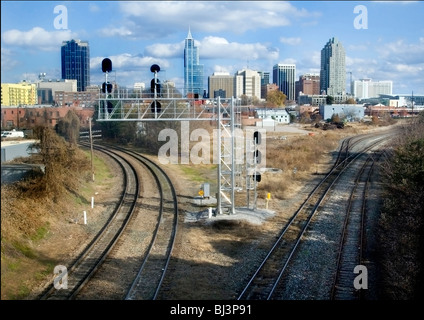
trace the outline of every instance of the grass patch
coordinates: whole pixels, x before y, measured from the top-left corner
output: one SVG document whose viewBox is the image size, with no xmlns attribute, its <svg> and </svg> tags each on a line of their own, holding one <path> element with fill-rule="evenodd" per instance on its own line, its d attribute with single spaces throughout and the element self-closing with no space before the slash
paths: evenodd
<svg viewBox="0 0 424 320">
<path fill-rule="evenodd" d="M 36 255 L 32 248 L 31 248 L 26 244 L 20 241 L 13 241 L 12 244 L 15 249 L 22 254 L 27 257 L 32 259 L 36 257 Z"/>
<path fill-rule="evenodd" d="M 105 163 L 103 159 L 94 154 L 93 162 L 94 176 L 96 182 L 100 182 L 105 180 L 108 179 L 113 178 L 113 174 L 110 170 L 108 165 Z M 85 193 L 85 192 L 89 193 L 93 191 L 93 185 L 91 184 L 86 184 L 82 189 L 81 187 L 81 191 Z M 83 150 L 89 160 L 91 159 L 91 153 L 88 149 L 88 151 Z"/>
<path fill-rule="evenodd" d="M 12 260 L 14 261 L 9 261 L 7 262 L 7 266 L 8 270 L 12 271 L 16 271 L 19 270 L 20 266 L 20 261 L 18 260 Z"/>
<path fill-rule="evenodd" d="M 184 174 L 184 175 L 188 177 L 191 181 L 204 183 L 205 182 L 214 183 L 215 181 L 214 177 L 216 176 L 216 165 L 208 165 L 210 166 L 202 165 L 191 166 L 189 165 L 179 165 L 180 168 Z M 213 174 L 214 176 L 211 175 Z"/>
<path fill-rule="evenodd" d="M 54 271 L 55 264 L 51 262 L 47 262 L 44 270 L 37 272 L 34 277 L 38 281 L 40 281 L 44 279 L 49 275 L 53 274 L 53 269 Z"/>
<path fill-rule="evenodd" d="M 45 238 L 49 230 L 50 225 L 47 221 L 45 225 L 40 227 L 36 230 L 35 234 L 34 234 L 29 238 L 33 241 L 37 241 L 41 240 Z"/>
<path fill-rule="evenodd" d="M 20 285 L 16 294 L 17 295 L 13 295 L 12 298 L 14 300 L 21 300 L 25 298 L 29 295 L 31 290 L 30 289 L 27 285 L 23 284 L 20 284 Z"/>
<path fill-rule="evenodd" d="M 114 177 L 113 173 L 110 170 L 109 166 L 105 163 L 103 159 L 98 157 L 95 154 L 93 163 L 94 169 L 95 181 L 100 182 Z"/>
<path fill-rule="evenodd" d="M 112 187 L 113 182 L 107 183 L 108 180 L 114 178 L 114 173 L 110 169 L 103 159 L 99 157 L 94 154 L 93 162 L 94 172 L 94 183 L 91 179 L 92 177 L 90 173 L 90 179 L 86 182 L 81 184 L 78 193 L 74 193 L 72 198 L 75 206 L 88 206 L 91 202 L 91 197 L 95 194 L 96 190 L 96 186 L 100 185 L 104 185 L 108 187 Z M 90 161 L 91 155 L 90 151 L 84 151 L 84 152 Z"/>
</svg>

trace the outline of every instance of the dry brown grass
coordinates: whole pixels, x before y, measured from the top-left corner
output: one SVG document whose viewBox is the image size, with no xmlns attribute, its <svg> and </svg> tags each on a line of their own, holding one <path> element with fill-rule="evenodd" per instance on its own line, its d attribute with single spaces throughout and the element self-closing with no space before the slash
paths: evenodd
<svg viewBox="0 0 424 320">
<path fill-rule="evenodd" d="M 39 198 L 26 197 L 18 190 L 12 187 L 2 186 L 1 191 L 2 200 L 1 231 L 2 236 L 1 243 L 1 267 L 2 271 L 1 282 L 2 290 L 1 299 L 24 299 L 31 291 L 33 286 L 48 274 L 52 274 L 53 266 L 58 263 L 54 258 L 50 258 L 41 253 L 39 245 L 41 241 L 49 238 L 56 226 L 61 224 L 66 216 L 65 212 L 71 211 L 76 208 L 72 206 L 73 202 L 64 198 L 56 202 L 47 197 Z"/>
<path fill-rule="evenodd" d="M 262 180 L 258 185 L 258 190 L 271 192 L 275 198 L 284 199 L 288 197 L 302 184 L 304 180 L 310 178 L 311 174 L 325 172 L 328 168 L 329 162 L 331 159 L 331 153 L 337 149 L 340 139 L 349 134 L 351 131 L 338 131 L 324 132 L 320 132 L 313 136 L 306 135 L 298 136 L 290 136 L 285 140 L 275 140 L 271 139 L 267 140 L 266 151 L 266 166 L 270 168 L 277 168 L 282 170 L 282 173 L 266 173 L 262 175 Z M 262 191 L 263 196 L 267 195 Z"/>
</svg>

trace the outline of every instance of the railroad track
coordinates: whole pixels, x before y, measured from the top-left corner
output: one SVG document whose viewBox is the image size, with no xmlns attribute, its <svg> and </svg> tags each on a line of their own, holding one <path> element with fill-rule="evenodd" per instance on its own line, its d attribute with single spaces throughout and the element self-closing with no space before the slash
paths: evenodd
<svg viewBox="0 0 424 320">
<path fill-rule="evenodd" d="M 300 242 L 318 208 L 323 202 L 334 184 L 348 167 L 353 162 L 376 145 L 387 139 L 386 135 L 375 138 L 371 135 L 362 135 L 346 139 L 341 145 L 335 164 L 330 171 L 314 189 L 299 209 L 295 213 L 289 221 L 260 265 L 238 297 L 238 300 L 268 300 L 272 298 L 278 285 Z M 372 140 L 369 145 L 363 150 L 354 151 L 353 147 L 367 139 Z"/>
<path fill-rule="evenodd" d="M 41 300 L 49 299 L 62 300 L 74 299 L 76 296 L 94 274 L 112 249 L 124 230 L 134 211 L 138 196 L 140 186 L 139 179 L 133 166 L 127 161 L 116 153 L 109 150 L 101 150 L 118 162 L 124 174 L 125 187 L 119 202 L 113 213 L 105 225 L 93 239 L 76 260 L 71 265 L 67 266 L 67 288 L 56 288 L 53 283 L 44 291 L 40 297 Z"/>
<path fill-rule="evenodd" d="M 169 177 L 162 168 L 146 157 L 138 153 L 131 150 L 113 145 L 103 144 L 95 147 L 122 153 L 130 157 L 148 170 L 154 179 L 158 193 L 158 208 L 155 213 L 156 215 L 156 225 L 151 235 L 151 240 L 141 259 L 137 270 L 131 283 L 127 288 L 125 293 L 122 299 L 129 300 L 155 300 L 158 294 L 167 271 L 173 248 L 175 241 L 178 224 L 178 203 L 175 189 Z M 146 188 L 151 186 L 144 186 Z"/>
<path fill-rule="evenodd" d="M 379 160 L 383 153 L 382 151 L 377 151 L 368 156 L 357 175 L 349 197 L 341 236 L 339 246 L 336 265 L 330 296 L 331 300 L 352 300 L 361 299 L 363 290 L 354 286 L 354 278 L 357 276 L 352 272 L 356 266 L 363 265 L 363 253 L 364 243 L 366 236 L 366 231 L 364 226 L 366 218 L 366 207 L 371 176 L 375 165 Z"/>
<path fill-rule="evenodd" d="M 161 203 L 158 222 L 148 253 L 143 262 L 136 276 L 125 297 L 126 300 L 155 300 L 158 294 L 167 271 L 175 241 L 178 225 L 178 203 L 175 189 L 168 175 L 156 164 L 148 158 L 133 151 L 121 148 L 115 148 L 124 151 L 130 154 L 149 169 L 155 177 L 160 193 Z"/>
<path fill-rule="evenodd" d="M 140 186 L 136 172 L 134 161 L 143 166 L 150 172 L 157 185 L 159 197 L 158 205 L 159 209 L 155 211 L 157 221 L 148 248 L 140 260 L 138 271 L 134 273 L 134 278 L 121 299 L 133 299 L 154 300 L 158 294 L 168 266 L 176 236 L 178 207 L 176 193 L 171 181 L 164 171 L 152 161 L 138 153 L 122 148 L 111 145 L 96 145 L 92 148 L 109 155 L 119 162 L 125 174 L 126 192 L 122 195 L 120 203 L 106 225 L 73 264 L 68 267 L 68 289 L 56 290 L 52 284 L 44 294 L 39 299 L 77 299 L 79 293 L 90 280 L 111 252 L 122 235 L 131 218 L 136 204 Z M 124 217 L 123 208 L 131 207 L 131 211 Z M 111 226 L 122 220 L 120 229 Z M 118 276 L 114 281 L 121 281 Z M 130 194 L 134 197 L 130 198 L 126 194 Z M 82 145 L 89 147 L 88 143 Z M 108 240 L 112 236 L 114 240 Z"/>
</svg>

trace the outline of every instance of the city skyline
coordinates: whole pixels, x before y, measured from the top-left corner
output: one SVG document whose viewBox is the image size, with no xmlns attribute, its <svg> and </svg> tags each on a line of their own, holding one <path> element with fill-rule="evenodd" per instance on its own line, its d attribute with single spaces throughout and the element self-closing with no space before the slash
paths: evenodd
<svg viewBox="0 0 424 320">
<path fill-rule="evenodd" d="M 36 81 L 40 73 L 46 73 L 46 78 L 61 78 L 60 49 L 62 41 L 77 39 L 90 42 L 91 84 L 100 85 L 104 80 L 100 62 L 107 57 L 112 60 L 113 70 L 110 79 L 130 89 L 137 82 L 149 84 L 152 76 L 150 69 L 151 64 L 161 65 L 160 80 L 173 81 L 178 89 L 184 89 L 184 42 L 190 29 L 199 51 L 200 64 L 204 65 L 204 89 L 209 77 L 215 72 L 228 72 L 232 75 L 245 68 L 263 72 L 271 72 L 275 64 L 296 64 L 296 79 L 304 73 L 320 73 L 320 52 L 329 39 L 336 37 L 344 46 L 346 53 L 346 72 L 352 72 L 352 80 L 370 78 L 376 81 L 393 81 L 393 94 L 424 94 L 424 23 L 421 18 L 424 7 L 424 3 L 417 1 L 339 1 L 294 1 L 290 2 L 272 1 L 192 1 L 188 2 L 138 1 L 123 2 L 117 1 L 70 2 L 2 1 L 1 35 L 2 49 L 2 82 Z M 351 77 L 346 76 L 346 92 L 350 92 L 348 81 Z"/>
</svg>

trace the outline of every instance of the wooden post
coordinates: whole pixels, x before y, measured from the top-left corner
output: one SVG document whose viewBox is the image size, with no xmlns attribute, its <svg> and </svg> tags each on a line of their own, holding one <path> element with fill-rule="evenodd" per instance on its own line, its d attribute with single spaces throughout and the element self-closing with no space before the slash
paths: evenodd
<svg viewBox="0 0 424 320">
<path fill-rule="evenodd" d="M 91 157 L 91 164 L 92 178 L 93 183 L 94 181 L 94 173 L 93 156 L 93 148 L 92 133 L 91 122 L 91 118 L 89 118 L 89 137 L 90 141 Z"/>
</svg>

